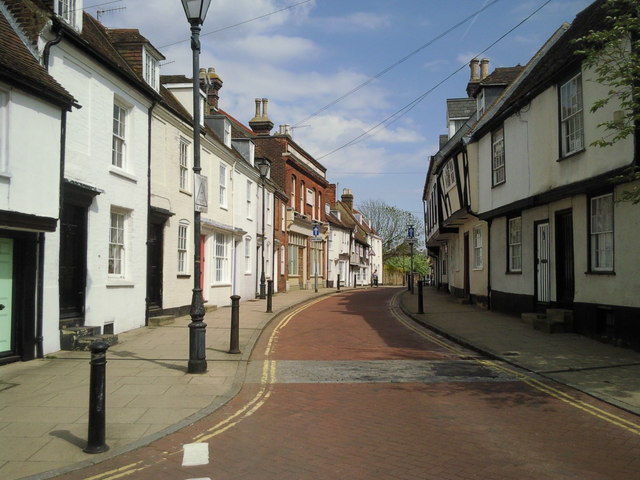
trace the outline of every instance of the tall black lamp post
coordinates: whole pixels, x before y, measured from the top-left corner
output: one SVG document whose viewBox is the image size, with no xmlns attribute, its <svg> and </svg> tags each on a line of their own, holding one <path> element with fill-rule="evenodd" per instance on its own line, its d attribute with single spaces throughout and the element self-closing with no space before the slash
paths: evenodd
<svg viewBox="0 0 640 480">
<path fill-rule="evenodd" d="M 414 294 L 414 289 L 413 266 L 413 246 L 416 242 L 414 226 L 412 225 L 408 225 L 407 240 L 410 246 L 410 269 L 409 282 L 408 289 Z"/>
<path fill-rule="evenodd" d="M 200 216 L 200 209 L 194 205 L 194 285 L 190 310 L 191 322 L 189 326 L 189 350 L 188 373 L 204 373 L 207 369 L 205 343 L 206 325 L 203 320 L 205 312 L 202 295 L 201 282 L 200 233 L 201 229 Z M 200 160 L 200 98 L 199 77 L 200 31 L 210 5 L 210 0 L 181 0 L 188 20 L 191 26 L 191 47 L 193 54 L 193 129 L 194 159 L 193 164 L 194 180 L 199 179 L 201 169 Z"/>
<path fill-rule="evenodd" d="M 265 248 L 266 244 L 265 239 L 265 181 L 269 174 L 270 166 L 270 161 L 266 158 L 258 158 L 254 161 L 259 171 L 262 185 L 262 236 L 261 259 L 261 270 L 259 292 L 259 298 L 262 299 L 266 298 L 266 294 L 265 290 L 266 284 L 264 262 Z"/>
</svg>

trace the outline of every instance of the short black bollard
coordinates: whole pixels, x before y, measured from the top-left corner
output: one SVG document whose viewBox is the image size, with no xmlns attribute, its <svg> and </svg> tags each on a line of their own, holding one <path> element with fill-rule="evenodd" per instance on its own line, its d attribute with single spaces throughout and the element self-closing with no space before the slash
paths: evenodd
<svg viewBox="0 0 640 480">
<path fill-rule="evenodd" d="M 419 279 L 418 284 L 418 314 L 423 314 L 424 312 L 424 304 L 423 289 L 424 281 Z"/>
<path fill-rule="evenodd" d="M 337 290 L 339 293 L 340 289 L 340 274 L 337 274 Z"/>
<path fill-rule="evenodd" d="M 357 288 L 357 277 L 355 274 L 353 278 L 354 278 L 353 284 L 354 288 Z"/>
<path fill-rule="evenodd" d="M 239 302 L 241 297 L 238 295 L 233 295 L 230 297 L 232 302 L 231 307 L 231 318 L 230 341 L 230 348 L 228 353 L 233 354 L 237 354 L 241 353 L 239 347 Z"/>
<path fill-rule="evenodd" d="M 90 346 L 91 353 L 90 388 L 88 430 L 88 437 L 87 444 L 83 451 L 89 454 L 95 454 L 104 452 L 109 449 L 105 442 L 106 370 L 106 352 L 109 346 L 106 342 L 99 340 L 94 342 Z"/>
<path fill-rule="evenodd" d="M 273 286 L 273 280 L 267 280 L 267 300 L 266 313 L 273 313 L 272 310 L 272 306 Z"/>
<path fill-rule="evenodd" d="M 407 275 L 407 291 L 411 291 L 411 276 L 408 272 Z"/>
</svg>

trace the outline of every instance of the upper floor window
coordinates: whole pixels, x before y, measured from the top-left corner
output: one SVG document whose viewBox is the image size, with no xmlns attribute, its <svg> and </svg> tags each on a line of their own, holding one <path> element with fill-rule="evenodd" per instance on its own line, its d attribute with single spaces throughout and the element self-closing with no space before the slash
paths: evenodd
<svg viewBox="0 0 640 480">
<path fill-rule="evenodd" d="M 302 180 L 300 183 L 299 196 L 299 209 L 298 211 L 303 215 L 305 211 L 304 207 L 306 190 L 305 184 Z"/>
<path fill-rule="evenodd" d="M 64 21 L 70 25 L 75 28 L 77 23 L 77 13 L 82 10 L 82 5 L 78 9 L 77 3 L 82 4 L 82 1 L 77 2 L 77 0 L 56 0 L 54 4 L 56 10 L 56 14 L 61 17 Z"/>
<path fill-rule="evenodd" d="M 220 207 L 227 208 L 227 170 L 225 165 L 221 163 L 219 166 L 219 203 Z"/>
<path fill-rule="evenodd" d="M 614 265 L 613 211 L 613 196 L 611 193 L 604 195 L 590 198 L 590 265 L 592 271 L 603 272 L 609 272 L 613 271 Z"/>
<path fill-rule="evenodd" d="M 127 111 L 125 107 L 117 103 L 114 103 L 113 108 L 113 125 L 112 148 L 112 165 L 121 168 L 125 168 L 126 141 L 125 137 L 126 133 L 126 119 Z"/>
<path fill-rule="evenodd" d="M 143 55 L 144 59 L 143 66 L 143 75 L 144 79 L 156 92 L 159 88 L 159 61 L 145 48 L 143 48 Z"/>
<path fill-rule="evenodd" d="M 505 158 L 504 135 L 504 129 L 502 127 L 492 133 L 492 185 L 495 186 L 505 182 Z"/>
<path fill-rule="evenodd" d="M 268 225 L 272 225 L 273 223 L 273 212 L 272 208 L 273 204 L 273 195 L 271 192 L 267 192 L 266 195 L 266 203 L 265 207 L 266 213 L 266 224 Z"/>
<path fill-rule="evenodd" d="M 521 217 L 516 217 L 508 220 L 508 272 L 522 272 L 522 240 Z"/>
<path fill-rule="evenodd" d="M 445 163 L 442 175 L 443 176 L 444 184 L 445 189 L 449 189 L 456 183 L 454 167 L 453 160 L 450 160 Z"/>
<path fill-rule="evenodd" d="M 253 206 L 252 202 L 253 188 L 252 189 L 253 183 L 249 180 L 247 180 L 246 185 L 246 215 L 249 219 L 253 218 Z"/>
<path fill-rule="evenodd" d="M 561 145 L 561 153 L 563 157 L 584 149 L 583 105 L 581 79 L 581 74 L 578 74 L 560 86 L 560 113 L 561 129 L 560 133 Z"/>
<path fill-rule="evenodd" d="M 185 191 L 189 191 L 189 172 L 188 157 L 189 142 L 181 137 L 179 143 L 179 188 Z"/>
<path fill-rule="evenodd" d="M 8 109 L 9 93 L 0 89 L 0 172 L 6 172 L 8 168 L 7 150 L 8 144 Z"/>
<path fill-rule="evenodd" d="M 477 118 L 480 118 L 483 114 L 485 110 L 486 106 L 485 95 L 484 89 L 481 89 L 477 97 Z"/>
<path fill-rule="evenodd" d="M 244 247 L 245 265 L 245 273 L 249 275 L 252 271 L 252 267 L 251 254 L 252 250 L 251 241 L 251 237 L 245 237 Z"/>
<path fill-rule="evenodd" d="M 291 190 L 290 195 L 291 203 L 291 207 L 295 209 L 296 188 L 296 177 L 292 175 L 291 180 Z"/>
</svg>

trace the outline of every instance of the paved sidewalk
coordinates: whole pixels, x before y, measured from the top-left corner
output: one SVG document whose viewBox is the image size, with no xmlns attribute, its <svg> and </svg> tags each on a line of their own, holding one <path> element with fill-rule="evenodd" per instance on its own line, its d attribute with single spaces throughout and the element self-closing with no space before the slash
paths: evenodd
<svg viewBox="0 0 640 480">
<path fill-rule="evenodd" d="M 458 342 L 529 371 L 570 386 L 640 416 L 640 352 L 608 345 L 577 334 L 565 333 L 548 334 L 537 330 L 515 317 L 485 310 L 473 305 L 460 304 L 454 297 L 433 287 L 424 287 L 423 314 L 418 314 L 418 295 L 417 289 L 413 295 L 405 290 L 401 297 L 401 305 L 404 311 L 419 322 Z"/>
<path fill-rule="evenodd" d="M 173 324 L 159 327 L 147 327 L 119 334 L 119 342 L 107 351 L 106 443 L 111 449 L 103 454 L 89 455 L 81 450 L 86 446 L 89 394 L 90 352 L 58 352 L 43 359 L 0 366 L 0 479 L 7 480 L 21 478 L 42 479 L 49 478 L 82 464 L 89 465 L 148 443 L 191 423 L 220 407 L 236 394 L 242 386 L 250 353 L 260 333 L 271 319 L 315 297 L 334 293 L 335 289 L 320 289 L 316 294 L 313 289 L 273 295 L 272 314 L 265 313 L 267 300 L 253 300 L 240 303 L 240 354 L 229 354 L 231 308 L 226 306 L 205 315 L 208 371 L 204 374 L 187 374 L 189 325 L 190 317 L 178 318 Z"/>
</svg>

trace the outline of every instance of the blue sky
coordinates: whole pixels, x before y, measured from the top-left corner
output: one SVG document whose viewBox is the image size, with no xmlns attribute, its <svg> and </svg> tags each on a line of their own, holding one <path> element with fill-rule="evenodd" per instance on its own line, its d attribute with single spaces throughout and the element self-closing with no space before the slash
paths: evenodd
<svg viewBox="0 0 640 480">
<path fill-rule="evenodd" d="M 445 99 L 464 97 L 469 75 L 468 62 L 543 5 L 541 10 L 480 56 L 490 58 L 490 69 L 525 63 L 563 22 L 571 22 L 577 13 L 590 4 L 591 0 L 213 0 L 202 30 L 201 67 L 214 67 L 225 83 L 220 93 L 220 107 L 246 124 L 255 113 L 255 98 L 269 98 L 269 116 L 275 125 L 293 124 L 293 138 L 327 168 L 328 181 L 353 190 L 356 204 L 364 200 L 380 200 L 421 217 L 422 207 L 421 197 L 429 156 L 437 153 L 438 135 L 446 133 Z M 96 9 L 127 9 L 102 13 L 99 20 L 110 28 L 136 28 L 167 56 L 161 74 L 191 74 L 190 30 L 179 0 L 124 0 L 101 3 L 85 0 L 85 9 L 96 17 Z M 392 116 L 420 98 L 412 109 L 398 118 Z M 366 133 L 389 117 L 396 120 Z M 468 21 L 444 35 L 447 31 L 470 16 Z M 386 73 L 382 71 L 405 59 Z"/>
</svg>

